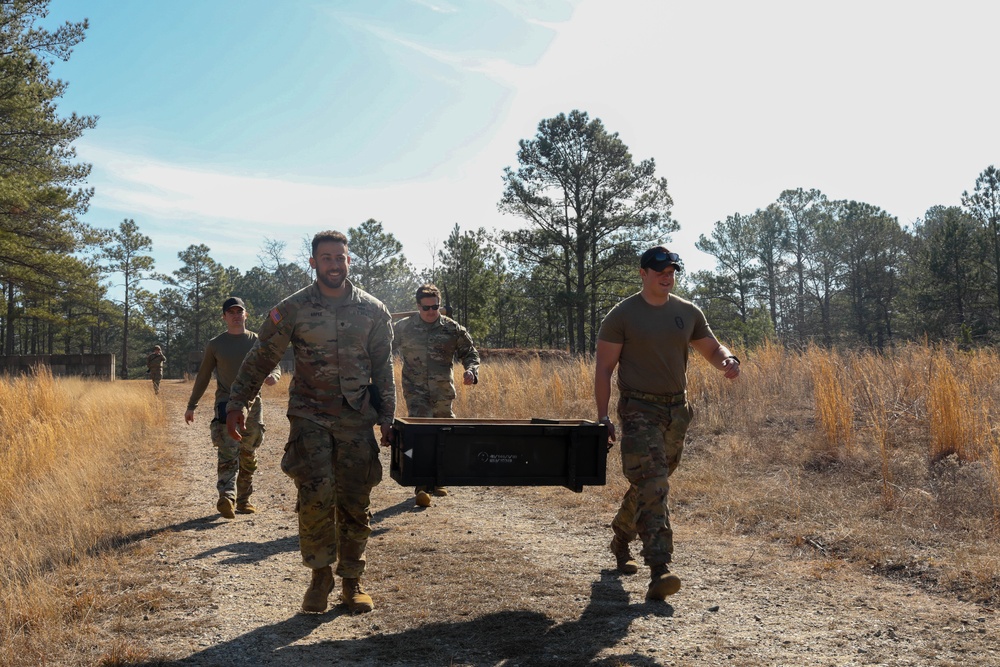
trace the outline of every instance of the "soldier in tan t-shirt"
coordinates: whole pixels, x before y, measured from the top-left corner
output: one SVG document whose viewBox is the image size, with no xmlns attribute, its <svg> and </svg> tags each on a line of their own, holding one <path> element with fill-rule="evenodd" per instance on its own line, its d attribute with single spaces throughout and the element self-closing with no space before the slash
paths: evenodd
<svg viewBox="0 0 1000 667">
<path fill-rule="evenodd" d="M 679 255 L 660 245 L 645 251 L 640 260 L 641 291 L 623 300 L 608 313 L 599 331 L 596 354 L 595 399 L 599 421 L 608 424 L 609 449 L 616 438 L 615 426 L 608 415 L 612 374 L 617 366 L 620 399 L 616 408 L 621 427 L 621 452 L 623 471 L 630 484 L 612 524 L 614 535 L 610 546 L 620 572 L 633 575 L 639 568 L 628 547 L 637 536 L 642 540 L 644 562 L 652 569 L 646 600 L 662 600 L 680 590 L 680 579 L 668 569 L 674 550 L 668 508 L 668 478 L 678 465 L 692 412 L 686 398 L 686 375 L 689 345 L 732 380 L 740 375 L 740 361 L 716 339 L 701 311 L 695 304 L 671 294 L 677 272 L 683 268 Z"/>
<path fill-rule="evenodd" d="M 193 423 L 195 411 L 214 373 L 217 386 L 213 403 L 213 417 L 210 428 L 212 441 L 217 450 L 218 499 L 216 508 L 224 518 L 235 518 L 235 512 L 250 514 L 257 511 L 249 499 L 253 491 L 253 475 L 257 468 L 256 451 L 263 442 L 264 430 L 261 399 L 258 395 L 248 408 L 247 435 L 239 442 L 228 435 L 226 427 L 226 409 L 232 384 L 246 355 L 257 341 L 257 334 L 246 329 L 247 313 L 243 299 L 229 296 L 222 305 L 222 317 L 228 330 L 214 338 L 207 344 L 185 413 L 185 422 Z M 280 376 L 280 366 L 275 366 L 263 383 L 274 386 Z"/>
</svg>

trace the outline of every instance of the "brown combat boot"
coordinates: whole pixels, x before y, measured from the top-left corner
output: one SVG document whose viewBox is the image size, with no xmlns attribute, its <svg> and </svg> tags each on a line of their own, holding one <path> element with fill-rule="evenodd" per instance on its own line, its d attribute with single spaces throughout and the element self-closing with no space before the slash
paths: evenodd
<svg viewBox="0 0 1000 667">
<path fill-rule="evenodd" d="M 373 600 L 363 589 L 359 579 L 348 579 L 346 578 L 342 580 L 342 599 L 352 613 L 364 613 L 371 612 L 374 607 Z"/>
<path fill-rule="evenodd" d="M 625 541 L 615 535 L 610 544 L 610 549 L 616 560 L 617 570 L 623 574 L 632 575 L 638 573 L 638 563 L 633 557 L 630 551 L 629 546 Z"/>
<path fill-rule="evenodd" d="M 236 505 L 236 512 L 243 514 L 252 514 L 257 512 L 256 508 L 251 502 L 247 500 L 248 501 L 238 501 Z"/>
<path fill-rule="evenodd" d="M 645 598 L 648 601 L 663 601 L 667 596 L 672 595 L 678 592 L 681 586 L 681 581 L 677 575 L 670 573 L 667 563 L 651 566 L 651 580 Z"/>
<path fill-rule="evenodd" d="M 235 518 L 234 505 L 232 500 L 225 496 L 220 496 L 220 497 L 217 503 L 217 509 L 222 516 L 230 519 Z"/>
<path fill-rule="evenodd" d="M 327 610 L 328 604 L 328 597 L 334 586 L 334 576 L 332 570 L 332 566 L 327 566 L 313 570 L 311 583 L 304 596 L 302 607 L 303 612 L 316 613 L 321 613 Z"/>
</svg>

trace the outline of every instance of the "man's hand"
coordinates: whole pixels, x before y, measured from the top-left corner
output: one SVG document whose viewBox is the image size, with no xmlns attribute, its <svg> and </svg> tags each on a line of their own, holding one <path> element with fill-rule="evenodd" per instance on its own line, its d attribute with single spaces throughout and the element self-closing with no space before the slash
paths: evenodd
<svg viewBox="0 0 1000 667">
<path fill-rule="evenodd" d="M 475 383 L 475 376 L 472 371 L 466 370 L 463 375 L 463 385 L 471 385 Z"/>
<path fill-rule="evenodd" d="M 390 423 L 384 423 L 379 425 L 381 434 L 380 445 L 384 447 L 389 447 L 394 438 L 394 434 Z"/>
<path fill-rule="evenodd" d="M 185 416 L 185 421 L 188 425 L 194 421 L 194 410 L 188 409 L 185 413 L 184 418 Z"/>
<path fill-rule="evenodd" d="M 267 375 L 264 380 L 264 384 L 268 386 L 274 386 L 279 381 L 271 375 Z"/>
<path fill-rule="evenodd" d="M 610 419 L 606 418 L 598 421 L 600 423 L 605 424 L 607 428 L 608 435 L 607 448 L 609 450 L 613 448 L 613 444 L 616 440 L 616 431 L 614 423 L 610 421 Z"/>
<path fill-rule="evenodd" d="M 226 423 L 227 431 L 232 439 L 239 442 L 243 439 L 243 432 L 245 432 L 245 419 L 242 410 L 235 410 L 227 413 Z"/>
<path fill-rule="evenodd" d="M 728 379 L 736 379 L 740 374 L 740 364 L 739 360 L 733 357 L 725 358 L 722 363 L 724 372 L 724 376 Z"/>
</svg>

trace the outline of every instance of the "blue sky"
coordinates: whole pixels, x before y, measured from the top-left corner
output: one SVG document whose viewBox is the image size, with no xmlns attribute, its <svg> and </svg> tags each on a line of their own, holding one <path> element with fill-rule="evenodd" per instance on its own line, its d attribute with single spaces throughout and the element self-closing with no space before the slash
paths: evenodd
<svg viewBox="0 0 1000 667">
<path fill-rule="evenodd" d="M 71 84 L 59 110 L 100 116 L 100 121 L 77 143 L 79 158 L 94 164 L 90 184 L 96 189 L 85 221 L 108 229 L 131 217 L 152 240 L 159 272 L 178 268 L 177 253 L 193 243 L 206 243 L 217 261 L 245 271 L 255 265 L 264 238 L 286 242 L 289 260 L 297 257 L 303 239 L 324 228 L 346 230 L 374 217 L 402 242 L 407 259 L 424 269 L 456 223 L 466 230 L 520 227 L 524 221 L 497 213 L 503 167 L 516 165 L 517 141 L 534 137 L 539 120 L 580 108 L 619 134 L 637 160 L 653 158 L 669 185 L 681 230 L 670 243 L 694 270 L 714 267 L 714 260 L 694 249 L 695 240 L 728 215 L 764 208 L 786 188 L 818 188 L 831 198 L 867 201 L 910 224 L 934 204 L 957 205 L 983 168 L 1000 162 L 1000 129 L 995 71 L 995 27 L 1000 24 L 1000 2 L 954 0 L 947 3 L 845 0 L 839 3 L 628 0 L 53 0 L 49 22 L 89 19 L 91 29 L 68 63 L 58 63 L 54 73 Z"/>
</svg>

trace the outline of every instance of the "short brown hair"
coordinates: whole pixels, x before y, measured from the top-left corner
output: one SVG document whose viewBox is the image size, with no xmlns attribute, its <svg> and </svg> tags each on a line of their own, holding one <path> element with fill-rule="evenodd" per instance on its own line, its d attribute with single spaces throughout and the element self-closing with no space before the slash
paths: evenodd
<svg viewBox="0 0 1000 667">
<path fill-rule="evenodd" d="M 323 242 L 332 242 L 343 243 L 347 248 L 348 244 L 348 239 L 343 233 L 333 230 L 326 230 L 316 233 L 312 240 L 312 255 L 315 257 L 318 245 Z"/>
<path fill-rule="evenodd" d="M 418 288 L 415 294 L 416 300 L 418 304 L 423 298 L 437 298 L 440 302 L 441 296 L 441 292 L 436 286 L 430 283 L 426 283 Z"/>
</svg>

